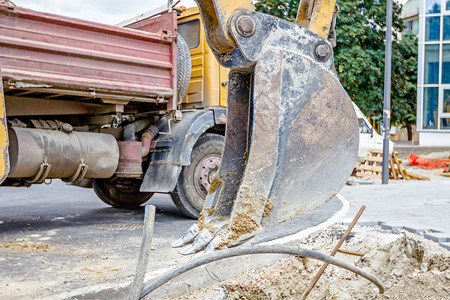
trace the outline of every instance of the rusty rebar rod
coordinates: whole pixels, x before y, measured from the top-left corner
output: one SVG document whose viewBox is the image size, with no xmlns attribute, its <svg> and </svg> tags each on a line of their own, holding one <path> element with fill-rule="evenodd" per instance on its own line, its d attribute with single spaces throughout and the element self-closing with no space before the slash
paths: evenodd
<svg viewBox="0 0 450 300">
<path fill-rule="evenodd" d="M 365 254 L 366 253 L 362 253 L 353 251 L 346 249 L 339 249 L 338 252 L 351 255 L 358 256 L 364 256 Z"/>
<path fill-rule="evenodd" d="M 330 256 L 334 256 L 338 251 L 339 249 L 346 239 L 356 223 L 364 211 L 366 207 L 364 204 L 360 209 L 347 229 L 333 250 L 330 255 Z M 329 264 L 328 262 L 325 262 L 321 267 L 315 276 L 305 292 L 302 295 L 300 299 L 302 300 L 306 299 L 318 281 L 325 270 Z"/>
</svg>

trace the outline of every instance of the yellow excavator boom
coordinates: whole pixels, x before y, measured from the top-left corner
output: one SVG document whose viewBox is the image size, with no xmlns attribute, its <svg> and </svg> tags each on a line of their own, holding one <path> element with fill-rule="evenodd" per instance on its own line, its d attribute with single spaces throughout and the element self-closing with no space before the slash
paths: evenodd
<svg viewBox="0 0 450 300">
<path fill-rule="evenodd" d="M 332 25 L 333 16 L 335 15 L 336 4 L 336 0 L 300 0 L 296 21 L 297 24 L 320 36 L 324 38 L 328 38 Z"/>
</svg>

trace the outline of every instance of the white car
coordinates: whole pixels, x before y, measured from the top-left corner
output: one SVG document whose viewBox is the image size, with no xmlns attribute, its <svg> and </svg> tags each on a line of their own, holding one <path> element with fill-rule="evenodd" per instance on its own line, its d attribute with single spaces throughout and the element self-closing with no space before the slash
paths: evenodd
<svg viewBox="0 0 450 300">
<path fill-rule="evenodd" d="M 359 162 L 363 162 L 368 153 L 370 149 L 374 149 L 383 150 L 383 137 L 374 130 L 369 121 L 362 112 L 357 105 L 353 101 L 353 105 L 358 119 L 359 127 L 359 147 L 357 161 Z M 394 144 L 389 140 L 389 152 L 392 153 Z"/>
</svg>

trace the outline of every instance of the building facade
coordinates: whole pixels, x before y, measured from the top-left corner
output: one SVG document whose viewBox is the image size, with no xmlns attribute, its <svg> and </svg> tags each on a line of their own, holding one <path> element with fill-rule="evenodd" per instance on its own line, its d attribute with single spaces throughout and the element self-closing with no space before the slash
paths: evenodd
<svg viewBox="0 0 450 300">
<path fill-rule="evenodd" d="M 406 26 L 406 30 L 407 30 L 417 35 L 419 34 L 419 19 L 420 1 L 423 1 L 421 0 L 408 0 L 403 7 L 401 17 L 403 20 Z"/>
<path fill-rule="evenodd" d="M 450 146 L 450 0 L 422 0 L 418 2 L 420 7 L 419 14 L 419 24 L 418 87 L 417 120 L 417 129 L 419 133 L 419 144 L 425 146 Z"/>
</svg>

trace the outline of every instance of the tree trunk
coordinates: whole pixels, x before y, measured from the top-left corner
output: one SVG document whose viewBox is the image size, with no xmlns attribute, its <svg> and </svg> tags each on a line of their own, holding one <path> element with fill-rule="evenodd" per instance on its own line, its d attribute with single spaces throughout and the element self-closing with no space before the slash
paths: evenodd
<svg viewBox="0 0 450 300">
<path fill-rule="evenodd" d="M 412 126 L 413 125 L 409 124 L 407 126 L 407 133 L 408 141 L 411 141 L 412 139 Z"/>
</svg>

